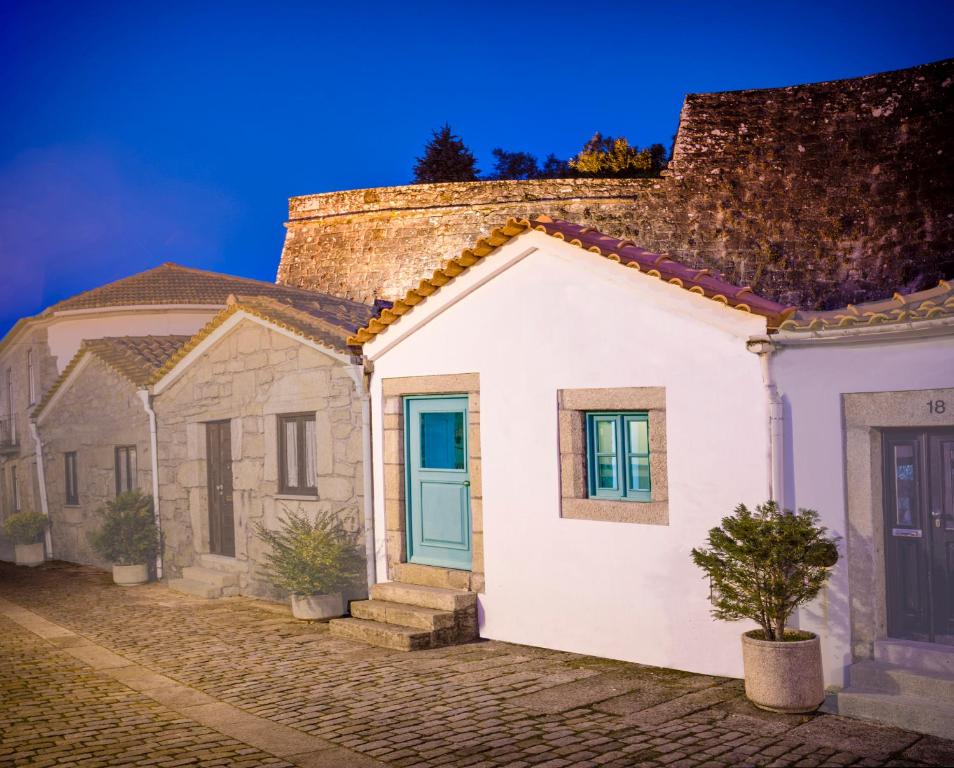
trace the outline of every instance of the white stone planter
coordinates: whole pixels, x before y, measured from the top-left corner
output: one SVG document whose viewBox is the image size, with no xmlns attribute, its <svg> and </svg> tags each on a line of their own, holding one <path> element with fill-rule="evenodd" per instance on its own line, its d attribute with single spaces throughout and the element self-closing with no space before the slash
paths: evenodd
<svg viewBox="0 0 954 768">
<path fill-rule="evenodd" d="M 15 544 L 15 564 L 32 567 L 42 564 L 45 560 L 44 542 L 37 542 L 30 544 Z"/>
<path fill-rule="evenodd" d="M 298 619 L 307 620 L 325 620 L 339 617 L 345 614 L 344 598 L 342 592 L 325 595 L 292 595 L 291 602 L 293 616 Z"/>
<path fill-rule="evenodd" d="M 126 586 L 130 586 L 139 585 L 148 582 L 148 568 L 146 564 L 138 564 L 134 565 L 112 565 L 113 580 L 117 585 Z"/>
<path fill-rule="evenodd" d="M 815 635 L 806 640 L 778 642 L 755 639 L 745 633 L 742 637 L 742 645 L 746 696 L 758 707 L 770 711 L 786 713 L 805 713 L 814 711 L 824 700 L 825 695 L 819 637 Z"/>
</svg>

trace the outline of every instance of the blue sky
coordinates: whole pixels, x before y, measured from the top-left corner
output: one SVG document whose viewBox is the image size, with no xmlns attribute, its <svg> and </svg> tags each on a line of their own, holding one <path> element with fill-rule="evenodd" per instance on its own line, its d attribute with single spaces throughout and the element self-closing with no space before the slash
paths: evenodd
<svg viewBox="0 0 954 768">
<path fill-rule="evenodd" d="M 277 268 L 289 195 L 404 183 L 431 130 L 447 120 L 476 154 L 482 170 L 490 170 L 493 147 L 570 156 L 596 131 L 626 136 L 639 145 L 671 142 L 683 97 L 689 92 L 768 87 L 862 75 L 954 56 L 954 2 L 785 3 L 527 3 L 270 3 L 4 2 L 0 11 L 0 330 L 63 297 L 167 261 L 271 280 Z"/>
</svg>

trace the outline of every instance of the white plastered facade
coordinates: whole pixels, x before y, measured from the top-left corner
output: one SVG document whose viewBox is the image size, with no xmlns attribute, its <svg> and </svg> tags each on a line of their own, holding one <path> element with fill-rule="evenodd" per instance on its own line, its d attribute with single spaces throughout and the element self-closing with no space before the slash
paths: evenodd
<svg viewBox="0 0 954 768">
<path fill-rule="evenodd" d="M 479 373 L 484 589 L 479 596 L 480 633 L 484 637 L 706 673 L 741 677 L 740 633 L 750 626 L 712 621 L 707 583 L 690 558 L 691 547 L 703 544 L 708 530 L 741 501 L 754 505 L 768 496 L 768 409 L 759 359 L 745 348 L 748 338 L 765 333 L 766 319 L 724 306 L 541 233 L 529 232 L 516 237 L 443 288 L 364 346 L 373 367 L 372 383 L 376 550 L 381 580 L 386 571 L 382 381 L 389 378 Z M 561 518 L 561 476 L 558 425 L 558 390 L 619 388 L 664 388 L 668 483 L 668 525 Z"/>
</svg>

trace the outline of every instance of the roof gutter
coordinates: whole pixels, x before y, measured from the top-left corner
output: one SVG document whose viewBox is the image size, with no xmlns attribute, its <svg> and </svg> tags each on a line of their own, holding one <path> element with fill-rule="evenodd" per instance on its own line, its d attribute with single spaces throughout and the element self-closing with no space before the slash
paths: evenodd
<svg viewBox="0 0 954 768">
<path fill-rule="evenodd" d="M 152 485 L 152 493 L 155 523 L 160 540 L 160 546 L 157 552 L 155 562 L 157 580 L 161 580 L 163 576 L 163 554 L 159 491 L 158 453 L 157 444 L 157 423 L 156 414 L 152 406 L 152 396 L 148 389 L 141 389 L 137 391 L 149 419 L 150 437 L 150 450 Z"/>
<path fill-rule="evenodd" d="M 371 430 L 371 413 L 370 390 L 368 383 L 372 369 L 371 363 L 358 356 L 352 365 L 346 367 L 354 382 L 356 392 L 361 402 L 362 424 L 362 438 L 363 516 L 366 556 L 366 574 L 369 593 L 372 586 L 377 583 L 376 570 L 376 550 L 374 526 Z"/>
<path fill-rule="evenodd" d="M 52 535 L 45 478 L 45 471 L 41 444 L 36 419 L 31 419 L 29 423 L 30 431 L 34 443 L 41 509 L 43 515 L 47 517 L 48 523 L 45 528 L 46 559 L 53 559 L 53 546 Z"/>
<path fill-rule="evenodd" d="M 779 394 L 772 376 L 771 355 L 777 350 L 768 336 L 751 337 L 746 344 L 748 351 L 758 355 L 760 360 L 763 383 L 765 387 L 767 407 L 768 425 L 767 483 L 768 489 L 768 498 L 775 501 L 779 507 L 784 508 L 784 457 L 783 453 L 785 424 L 783 399 Z"/>
</svg>

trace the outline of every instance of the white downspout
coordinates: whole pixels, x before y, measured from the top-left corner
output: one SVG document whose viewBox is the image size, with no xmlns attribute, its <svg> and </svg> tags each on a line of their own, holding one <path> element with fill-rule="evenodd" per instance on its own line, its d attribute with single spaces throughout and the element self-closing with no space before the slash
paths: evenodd
<svg viewBox="0 0 954 768">
<path fill-rule="evenodd" d="M 47 493 L 45 481 L 45 471 L 42 450 L 42 446 L 39 435 L 38 428 L 35 420 L 30 420 L 29 424 L 30 428 L 30 432 L 34 443 L 37 471 L 37 477 L 39 489 L 41 509 L 42 513 L 49 519 L 49 514 Z M 48 521 L 45 531 L 45 542 L 47 559 L 53 559 L 53 549 L 51 525 Z"/>
<path fill-rule="evenodd" d="M 768 449 L 767 472 L 768 498 L 776 501 L 779 506 L 784 508 L 784 412 L 782 399 L 773 380 L 770 361 L 775 348 L 769 337 L 757 337 L 749 340 L 747 346 L 749 351 L 759 355 L 763 382 L 765 386 L 768 410 Z"/>
<path fill-rule="evenodd" d="M 152 405 L 150 392 L 146 389 L 139 389 L 138 393 L 142 401 L 149 419 L 150 435 L 150 448 L 153 502 L 155 523 L 161 539 L 161 525 L 159 491 L 158 462 L 157 433 L 157 424 L 156 415 Z M 160 546 L 155 559 L 157 581 L 163 578 L 163 570 L 162 547 Z"/>
<path fill-rule="evenodd" d="M 371 430 L 371 415 L 370 392 L 366 380 L 363 364 L 349 366 L 348 370 L 354 381 L 356 392 L 361 401 L 362 420 L 363 510 L 367 567 L 367 580 L 369 592 L 372 586 L 377 583 L 376 574 L 376 552 L 374 528 L 372 463 Z"/>
</svg>

